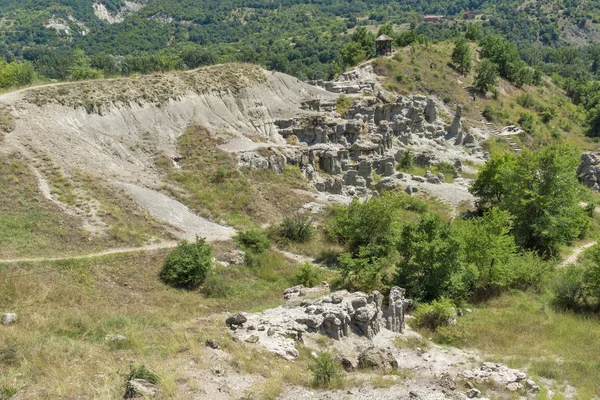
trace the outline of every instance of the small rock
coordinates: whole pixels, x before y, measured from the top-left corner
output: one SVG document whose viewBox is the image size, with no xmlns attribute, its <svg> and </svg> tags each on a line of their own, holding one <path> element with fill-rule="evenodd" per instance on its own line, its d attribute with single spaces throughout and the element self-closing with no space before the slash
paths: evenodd
<svg viewBox="0 0 600 400">
<path fill-rule="evenodd" d="M 212 373 L 217 376 L 223 376 L 225 372 L 223 368 L 220 366 L 212 366 L 211 369 Z"/>
<path fill-rule="evenodd" d="M 144 379 L 132 379 L 127 382 L 126 393 L 125 391 L 124 399 L 137 398 L 143 398 L 154 397 L 158 394 L 157 386 Z"/>
<path fill-rule="evenodd" d="M 15 323 L 17 320 L 17 314 L 13 313 L 6 313 L 2 315 L 1 320 L 1 324 L 6 326 Z"/>
<path fill-rule="evenodd" d="M 448 373 L 442 373 L 441 377 L 440 378 L 439 384 L 443 387 L 450 390 L 455 390 L 456 388 L 456 384 L 454 380 L 450 374 Z"/>
<path fill-rule="evenodd" d="M 524 381 L 525 387 L 526 389 L 531 391 L 532 392 L 536 393 L 540 391 L 540 388 L 533 380 L 527 379 Z"/>
<path fill-rule="evenodd" d="M 473 388 L 471 389 L 470 389 L 466 392 L 466 396 L 469 398 L 475 398 L 479 396 L 481 392 L 477 389 Z"/>
<path fill-rule="evenodd" d="M 358 361 L 356 358 L 344 357 L 341 359 L 341 363 L 343 367 L 347 372 L 351 372 L 355 371 L 358 367 Z"/>
<path fill-rule="evenodd" d="M 273 336 L 276 332 L 276 331 L 273 327 L 269 327 L 268 331 L 267 329 L 267 334 L 269 337 Z"/>
<path fill-rule="evenodd" d="M 511 382 L 513 383 L 510 383 L 506 386 L 507 390 L 512 391 L 510 392 L 515 392 L 524 387 L 519 383 L 515 382 Z"/>
<path fill-rule="evenodd" d="M 259 341 L 259 337 L 256 335 L 252 335 L 245 340 L 245 341 L 249 343 L 257 343 Z"/>
<path fill-rule="evenodd" d="M 105 341 L 112 342 L 122 342 L 126 340 L 126 337 L 120 334 L 116 334 L 114 335 L 106 335 L 105 337 Z"/>
<path fill-rule="evenodd" d="M 225 322 L 226 322 L 226 324 L 231 326 L 234 325 L 241 325 L 247 321 L 247 319 L 242 313 L 238 313 L 234 315 L 227 318 Z"/>
<path fill-rule="evenodd" d="M 207 347 L 209 347 L 213 349 L 219 349 L 220 347 L 220 341 L 215 339 L 207 339 L 205 343 Z"/>
</svg>

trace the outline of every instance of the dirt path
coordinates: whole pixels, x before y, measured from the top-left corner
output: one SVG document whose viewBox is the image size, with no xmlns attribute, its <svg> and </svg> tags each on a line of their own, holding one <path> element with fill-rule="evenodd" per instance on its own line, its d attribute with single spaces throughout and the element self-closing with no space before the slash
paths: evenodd
<svg viewBox="0 0 600 400">
<path fill-rule="evenodd" d="M 566 267 L 564 266 L 572 265 L 576 263 L 579 256 L 583 251 L 597 244 L 597 240 L 592 242 L 586 243 L 574 249 L 573 253 L 566 258 L 561 264 L 561 267 Z"/>
</svg>

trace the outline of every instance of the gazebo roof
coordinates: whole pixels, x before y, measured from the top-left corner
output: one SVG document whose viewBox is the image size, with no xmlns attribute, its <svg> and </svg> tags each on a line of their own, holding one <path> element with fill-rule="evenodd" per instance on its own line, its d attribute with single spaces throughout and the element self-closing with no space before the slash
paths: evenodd
<svg viewBox="0 0 600 400">
<path fill-rule="evenodd" d="M 394 39 L 384 34 L 383 34 L 376 38 L 376 41 L 393 41 Z"/>
</svg>

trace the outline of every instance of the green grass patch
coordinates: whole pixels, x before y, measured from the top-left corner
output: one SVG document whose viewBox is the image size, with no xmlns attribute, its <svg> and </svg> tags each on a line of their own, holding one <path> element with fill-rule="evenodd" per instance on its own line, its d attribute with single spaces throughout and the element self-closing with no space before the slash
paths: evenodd
<svg viewBox="0 0 600 400">
<path fill-rule="evenodd" d="M 596 377 L 600 376 L 600 320 L 596 317 L 585 316 L 554 310 L 545 296 L 531 293 L 517 292 L 503 295 L 473 308 L 473 312 L 459 318 L 455 330 L 468 332 L 468 339 L 464 344 L 482 351 L 494 359 L 505 362 L 514 367 L 525 368 L 537 378 L 546 378 L 555 380 L 558 386 L 568 383 L 577 389 L 577 398 L 591 398 L 600 396 L 600 389 Z"/>
</svg>

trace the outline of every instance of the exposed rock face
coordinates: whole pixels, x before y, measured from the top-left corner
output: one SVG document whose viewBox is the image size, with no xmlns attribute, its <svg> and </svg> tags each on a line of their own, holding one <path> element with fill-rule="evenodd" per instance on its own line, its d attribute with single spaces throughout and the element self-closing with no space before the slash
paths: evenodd
<svg viewBox="0 0 600 400">
<path fill-rule="evenodd" d="M 581 157 L 581 162 L 578 168 L 577 173 L 580 181 L 593 190 L 600 191 L 600 153 L 586 152 Z"/>
<path fill-rule="evenodd" d="M 287 359 L 294 359 L 298 355 L 293 342 L 301 340 L 303 332 L 318 332 L 336 340 L 353 335 L 358 335 L 371 339 L 384 328 L 400 333 L 404 326 L 404 308 L 408 302 L 404 297 L 404 290 L 397 287 L 391 289 L 388 309 L 384 312 L 382 308 L 383 295 L 377 291 L 367 294 L 360 292 L 352 293 L 341 291 L 313 300 L 309 298 L 329 290 L 325 283 L 317 288 L 309 289 L 299 286 L 288 289 L 284 292 L 284 296 L 288 301 L 285 305 L 256 314 L 237 314 L 228 318 L 225 322 L 235 330 L 234 334 L 241 340 L 260 344 Z M 300 298 L 305 299 L 298 304 Z"/>
</svg>

